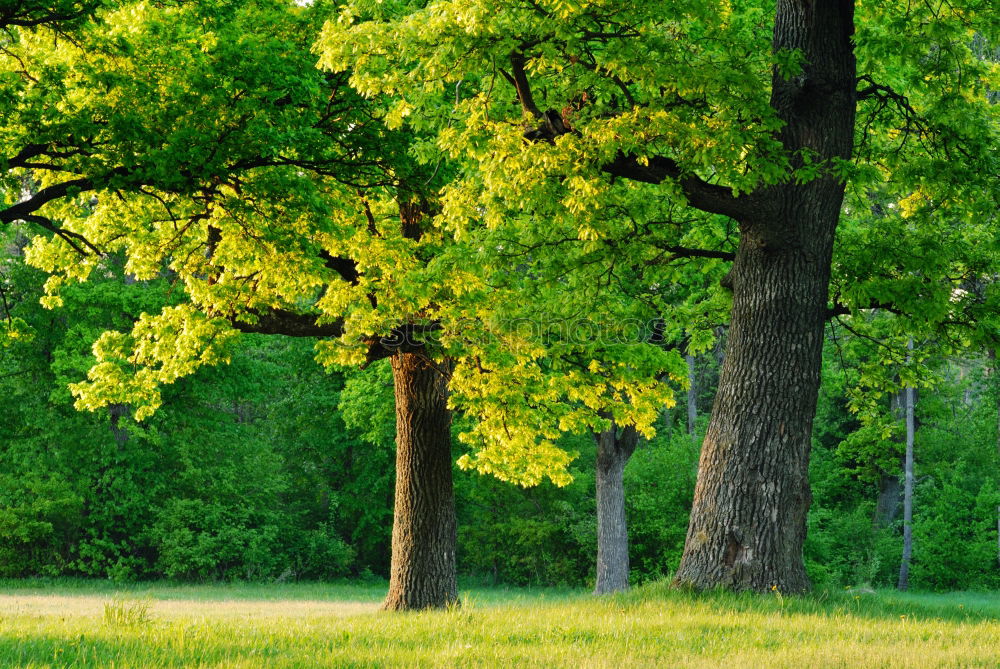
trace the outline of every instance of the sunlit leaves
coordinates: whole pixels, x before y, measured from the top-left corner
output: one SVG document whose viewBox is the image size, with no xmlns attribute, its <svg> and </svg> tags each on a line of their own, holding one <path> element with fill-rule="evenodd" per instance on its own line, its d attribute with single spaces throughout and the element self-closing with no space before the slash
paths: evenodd
<svg viewBox="0 0 1000 669">
<path fill-rule="evenodd" d="M 187 305 L 166 308 L 158 315 L 142 314 L 130 333 L 106 332 L 94 344 L 94 353 L 97 363 L 88 373 L 87 381 L 70 385 L 71 392 L 76 396 L 76 408 L 91 410 L 114 403 L 136 405 L 135 416 L 138 421 L 149 416 L 161 403 L 159 387 L 191 374 L 200 366 L 228 362 L 230 345 L 236 333 L 227 323 L 209 319 Z"/>
</svg>

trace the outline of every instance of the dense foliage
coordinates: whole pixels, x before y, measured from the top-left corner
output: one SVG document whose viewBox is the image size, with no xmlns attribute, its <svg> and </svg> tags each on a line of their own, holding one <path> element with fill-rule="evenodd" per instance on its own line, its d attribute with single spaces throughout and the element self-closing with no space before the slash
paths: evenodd
<svg viewBox="0 0 1000 669">
<path fill-rule="evenodd" d="M 458 506 L 461 569 L 503 582 L 579 583 L 594 574 L 594 432 L 618 423 L 645 437 L 625 473 L 635 580 L 664 576 L 677 567 L 695 483 L 698 448 L 672 404 L 684 378 L 681 353 L 700 354 L 698 408 L 706 414 L 718 383 L 746 394 L 723 397 L 712 423 L 740 425 L 769 391 L 808 401 L 789 415 L 733 431 L 732 453 L 762 453 L 789 433 L 806 455 L 813 434 L 811 531 L 806 557 L 815 582 L 890 582 L 899 558 L 899 390 L 919 386 L 914 585 L 936 588 L 997 586 L 997 406 L 998 291 L 996 65 L 993 15 L 981 1 L 939 8 L 859 1 L 823 14 L 849 67 L 829 81 L 801 48 L 768 48 L 773 7 L 751 2 L 300 2 L 280 0 L 174 2 L 61 0 L 0 9 L 0 236 L 0 389 L 0 575 L 79 574 L 114 578 L 235 579 L 326 578 L 388 571 L 394 428 L 392 380 L 384 360 L 418 353 L 448 383 Z M 728 319 L 733 342 L 753 330 L 739 304 L 794 305 L 768 322 L 775 342 L 805 313 L 814 357 L 778 388 L 768 386 L 802 347 L 793 337 L 779 341 L 783 362 L 741 381 L 717 381 L 721 350 L 707 354 Z M 803 254 L 817 279 L 806 289 L 750 283 L 743 269 L 794 256 L 820 236 L 827 242 Z M 794 130 L 832 89 L 844 112 L 835 151 L 820 145 L 829 123 Z M 799 210 L 810 199 L 827 202 L 823 234 L 770 210 Z M 821 337 L 830 320 L 820 412 L 812 424 Z M 792 469 L 779 462 L 745 490 L 766 490 Z M 754 469 L 738 458 L 713 470 L 735 480 Z M 792 509 L 775 507 L 803 526 L 807 485 Z M 792 3 L 778 4 L 776 26 L 786 25 Z M 293 340 L 238 337 L 238 332 L 301 337 Z M 755 547 L 731 535 L 748 564 Z M 447 457 L 448 427 L 436 433 Z M 750 350 L 735 344 L 730 362 Z"/>
<path fill-rule="evenodd" d="M 91 342 L 103 331 L 171 297 L 164 281 L 125 282 L 120 273 L 64 291 L 65 308 L 54 313 L 39 306 L 44 274 L 25 265 L 18 251 L 25 238 L 11 235 L 0 263 L 7 334 L 0 356 L 0 462 L 0 575 L 79 575 L 124 579 L 165 577 L 178 580 L 311 579 L 387 574 L 392 510 L 393 422 L 391 376 L 384 362 L 360 371 L 326 373 L 311 363 L 312 341 L 248 336 L 238 348 L 230 366 L 204 369 L 168 388 L 161 411 L 139 425 L 124 412 L 82 413 L 75 410 L 65 385 L 87 374 Z M 914 586 L 935 589 L 1000 587 L 997 559 L 997 384 L 989 358 L 941 361 L 937 387 L 920 393 Z M 815 495 L 806 554 L 811 576 L 820 585 L 893 584 L 902 546 L 898 512 L 882 522 L 875 511 L 886 478 L 900 476 L 899 440 L 861 424 L 847 409 L 846 389 L 861 360 L 841 334 L 841 350 L 830 344 L 812 468 Z M 460 570 L 486 583 L 580 585 L 592 578 L 596 535 L 593 495 L 593 439 L 579 438 L 564 446 L 581 454 L 572 466 L 573 482 L 561 488 L 549 483 L 526 489 L 477 473 L 456 470 Z M 699 447 L 686 430 L 684 405 L 663 413 L 658 437 L 640 446 L 625 472 L 634 583 L 664 577 L 676 568 L 682 551 Z M 698 358 L 698 407 L 704 415 L 710 408 L 718 359 L 707 354 Z M 883 403 L 889 428 L 897 431 L 887 397 Z"/>
</svg>

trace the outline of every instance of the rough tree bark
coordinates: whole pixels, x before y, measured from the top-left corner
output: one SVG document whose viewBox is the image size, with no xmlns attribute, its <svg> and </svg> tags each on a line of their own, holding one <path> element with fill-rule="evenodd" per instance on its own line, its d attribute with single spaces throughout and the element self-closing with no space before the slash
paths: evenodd
<svg viewBox="0 0 1000 669">
<path fill-rule="evenodd" d="M 610 428 L 595 435 L 597 446 L 596 481 L 597 530 L 598 538 L 596 581 L 594 594 L 604 594 L 627 590 L 629 571 L 628 537 L 623 480 L 625 466 L 637 447 L 639 435 L 632 425 L 618 428 L 613 421 Z"/>
<path fill-rule="evenodd" d="M 447 384 L 449 372 L 428 360 L 420 351 L 406 352 L 400 351 L 391 357 L 396 403 L 397 440 L 395 500 L 389 592 L 382 606 L 386 610 L 407 610 L 444 607 L 457 602 L 456 563 L 456 517 L 453 491 L 450 434 L 450 412 L 447 406 Z"/>
<path fill-rule="evenodd" d="M 809 589 L 802 553 L 809 504 L 808 461 L 817 396 L 833 242 L 845 185 L 828 174 L 803 184 L 781 184 L 750 194 L 733 217 L 740 223 L 740 243 L 730 276 L 733 306 L 727 349 L 710 423 L 704 441 L 686 545 L 675 583 L 686 587 L 767 590 L 775 586 L 788 593 Z M 856 99 L 856 66 L 853 51 L 853 3 L 849 0 L 830 1 L 778 0 L 772 49 L 799 49 L 807 61 L 802 75 L 786 80 L 776 73 L 772 80 L 771 105 L 786 124 L 779 136 L 790 154 L 807 148 L 821 159 L 851 157 Z"/>
</svg>

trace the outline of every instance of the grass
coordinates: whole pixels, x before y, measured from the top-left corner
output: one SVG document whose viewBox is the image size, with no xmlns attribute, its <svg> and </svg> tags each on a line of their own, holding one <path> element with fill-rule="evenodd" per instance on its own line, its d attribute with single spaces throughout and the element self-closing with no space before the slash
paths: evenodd
<svg viewBox="0 0 1000 669">
<path fill-rule="evenodd" d="M 384 584 L 302 584 L 179 586 L 156 584 L 120 588 L 104 582 L 56 581 L 0 582 L 0 667 L 211 667 L 216 668 L 486 666 L 591 667 L 1000 667 L 1000 596 L 985 594 L 822 593 L 806 597 L 682 593 L 655 583 L 624 595 L 596 598 L 580 591 L 473 588 L 462 592 L 463 606 L 447 611 L 394 614 L 377 612 Z"/>
</svg>

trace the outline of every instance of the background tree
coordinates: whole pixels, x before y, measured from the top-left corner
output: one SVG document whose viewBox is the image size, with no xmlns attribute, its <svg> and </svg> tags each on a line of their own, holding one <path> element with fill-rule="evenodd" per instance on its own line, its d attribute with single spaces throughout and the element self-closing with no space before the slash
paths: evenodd
<svg viewBox="0 0 1000 669">
<path fill-rule="evenodd" d="M 282 422 L 293 422 L 279 411 L 281 396 L 295 387 L 286 374 L 292 363 L 309 359 L 309 350 L 292 341 L 246 340 L 235 349 L 231 367 L 207 370 L 168 389 L 161 412 L 139 425 L 125 415 L 75 412 L 66 384 L 83 379 L 92 363 L 91 341 L 107 328 L 128 326 L 143 309 L 160 308 L 169 289 L 165 281 L 123 283 L 119 272 L 64 290 L 65 306 L 56 313 L 39 307 L 44 277 L 15 254 L 2 259 L 4 305 L 0 316 L 18 328 L 6 331 L 0 359 L 0 387 L 12 401 L 4 404 L 2 419 L 3 492 L 0 496 L 0 572 L 8 576 L 73 574 L 127 580 L 156 576 L 187 580 L 294 577 L 325 578 L 346 575 L 354 563 L 354 551 L 344 542 L 349 516 L 329 500 L 330 479 L 315 474 L 325 466 L 320 458 L 308 459 L 298 439 L 283 439 Z M 334 457 L 345 430 L 335 415 L 318 447 Z M 337 388 L 330 378 L 313 379 L 311 391 L 315 397 L 328 397 Z"/>
<path fill-rule="evenodd" d="M 909 586 L 909 571 L 912 554 L 912 532 L 914 469 L 915 405 L 915 389 L 911 386 L 905 386 L 905 444 L 904 466 L 903 535 L 903 551 L 897 588 L 901 590 L 907 590 Z M 913 341 L 911 337 L 907 344 L 908 351 L 913 351 Z"/>
</svg>

